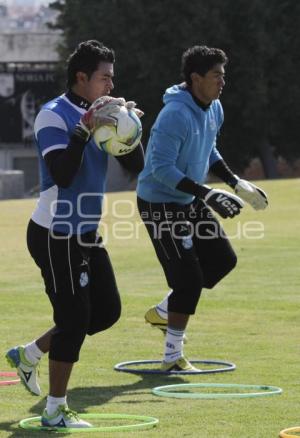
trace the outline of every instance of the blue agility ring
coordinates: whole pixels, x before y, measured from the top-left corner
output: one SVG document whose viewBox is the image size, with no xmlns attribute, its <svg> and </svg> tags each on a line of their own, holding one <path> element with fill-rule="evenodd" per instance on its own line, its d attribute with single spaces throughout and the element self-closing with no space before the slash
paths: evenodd
<svg viewBox="0 0 300 438">
<path fill-rule="evenodd" d="M 146 367 L 144 368 L 140 368 L 141 365 L 153 365 L 157 364 L 161 365 L 162 362 L 159 360 L 139 360 L 135 361 L 131 361 L 123 362 L 119 363 L 114 366 L 114 370 L 121 372 L 125 372 L 135 374 L 145 374 L 168 375 L 189 375 L 208 374 L 225 372 L 232 371 L 236 369 L 236 365 L 233 363 L 223 361 L 213 360 L 191 360 L 190 363 L 193 364 L 212 365 L 221 366 L 221 368 L 203 369 L 204 370 L 199 369 L 198 371 L 164 371 L 159 368 L 150 369 Z M 132 366 L 137 366 L 133 369 Z"/>
</svg>

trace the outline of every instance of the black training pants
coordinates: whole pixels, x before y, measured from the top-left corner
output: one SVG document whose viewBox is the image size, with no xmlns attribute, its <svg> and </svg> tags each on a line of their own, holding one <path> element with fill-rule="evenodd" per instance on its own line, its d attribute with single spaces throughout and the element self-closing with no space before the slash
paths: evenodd
<svg viewBox="0 0 300 438">
<path fill-rule="evenodd" d="M 181 205 L 173 203 L 151 203 L 138 198 L 138 206 L 141 217 L 144 222 L 166 277 L 169 286 L 173 291 L 168 300 L 168 310 L 174 312 L 185 314 L 194 314 L 203 287 L 212 288 L 235 267 L 237 259 L 233 249 L 223 229 L 208 207 L 201 200 L 187 205 Z"/>
<path fill-rule="evenodd" d="M 45 285 L 45 289 L 53 308 L 53 317 L 56 328 L 51 339 L 49 358 L 53 360 L 73 363 L 78 360 L 80 349 L 86 335 L 91 335 L 111 327 L 120 317 L 121 306 L 119 294 L 114 274 L 107 251 L 101 244 L 101 239 L 97 236 L 95 231 L 81 235 L 80 239 L 75 234 L 69 237 L 58 233 L 54 235 L 47 229 L 38 225 L 31 220 L 28 225 L 27 236 L 27 243 L 29 251 L 35 262 L 40 269 Z"/>
</svg>

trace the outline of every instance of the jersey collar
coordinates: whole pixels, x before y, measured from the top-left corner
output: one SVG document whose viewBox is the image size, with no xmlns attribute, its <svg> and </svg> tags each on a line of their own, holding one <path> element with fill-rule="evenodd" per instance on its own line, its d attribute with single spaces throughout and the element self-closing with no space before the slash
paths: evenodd
<svg viewBox="0 0 300 438">
<path fill-rule="evenodd" d="M 79 107 L 88 110 L 91 105 L 91 103 L 82 97 L 76 94 L 71 90 L 68 90 L 66 94 L 66 97 L 74 104 Z"/>
</svg>

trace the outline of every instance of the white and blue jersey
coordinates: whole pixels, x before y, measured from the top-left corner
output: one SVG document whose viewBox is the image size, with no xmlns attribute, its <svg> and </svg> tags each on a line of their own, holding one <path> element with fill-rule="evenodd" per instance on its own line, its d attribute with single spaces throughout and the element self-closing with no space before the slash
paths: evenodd
<svg viewBox="0 0 300 438">
<path fill-rule="evenodd" d="M 70 186 L 66 188 L 58 187 L 54 182 L 46 165 L 45 156 L 50 152 L 56 150 L 63 150 L 67 148 L 76 124 L 86 110 L 72 103 L 65 94 L 64 94 L 44 105 L 36 118 L 34 129 L 38 152 L 40 168 L 40 197 L 32 217 L 33 221 L 46 228 L 69 235 L 85 233 L 97 229 L 101 215 L 101 210 L 107 170 L 107 154 L 99 150 L 92 139 L 85 146 L 81 165 Z"/>
<path fill-rule="evenodd" d="M 159 114 L 152 128 L 149 141 L 147 147 L 144 170 L 140 173 L 138 180 L 137 193 L 139 197 L 146 201 L 160 203 L 173 202 L 181 204 L 192 203 L 194 196 L 176 189 L 177 185 L 185 176 L 200 184 L 205 182 L 209 168 L 217 161 L 223 159 L 216 148 L 216 138 L 223 121 L 223 110 L 219 100 L 214 100 L 206 110 L 197 105 L 189 91 L 179 84 L 167 89 L 163 99 L 165 105 Z"/>
</svg>

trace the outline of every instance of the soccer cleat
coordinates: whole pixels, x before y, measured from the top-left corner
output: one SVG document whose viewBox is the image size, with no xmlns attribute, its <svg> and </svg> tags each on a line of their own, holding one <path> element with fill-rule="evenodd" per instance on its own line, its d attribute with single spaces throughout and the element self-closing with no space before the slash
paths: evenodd
<svg viewBox="0 0 300 438">
<path fill-rule="evenodd" d="M 171 371 L 180 371 L 199 372 L 200 370 L 196 368 L 184 357 L 181 357 L 176 360 L 172 362 L 167 362 L 163 361 L 161 365 L 161 370 L 166 372 Z"/>
<path fill-rule="evenodd" d="M 144 318 L 146 323 L 150 323 L 152 327 L 154 327 L 158 328 L 162 331 L 164 335 L 166 335 L 168 320 L 161 317 L 157 311 L 156 306 L 152 306 L 145 314 Z M 188 341 L 186 335 L 184 333 L 183 341 L 185 345 Z"/>
<path fill-rule="evenodd" d="M 11 367 L 17 368 L 17 373 L 21 379 L 21 381 L 27 390 L 31 393 L 35 395 L 41 395 L 41 390 L 37 378 L 38 377 L 37 366 L 32 364 L 26 359 L 25 354 L 25 350 L 24 346 L 17 346 L 7 351 L 6 358 Z"/>
<path fill-rule="evenodd" d="M 145 319 L 146 323 L 150 323 L 153 327 L 156 327 L 162 330 L 164 333 L 165 334 L 167 329 L 167 325 L 168 321 L 160 316 L 156 309 L 156 306 L 152 306 L 146 313 L 145 315 Z"/>
<path fill-rule="evenodd" d="M 70 428 L 89 428 L 93 426 L 91 424 L 83 420 L 78 416 L 77 412 L 71 410 L 65 405 L 59 405 L 57 409 L 52 416 L 48 414 L 45 408 L 41 418 L 41 422 L 42 426 L 47 427 Z"/>
</svg>

